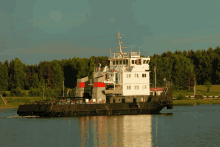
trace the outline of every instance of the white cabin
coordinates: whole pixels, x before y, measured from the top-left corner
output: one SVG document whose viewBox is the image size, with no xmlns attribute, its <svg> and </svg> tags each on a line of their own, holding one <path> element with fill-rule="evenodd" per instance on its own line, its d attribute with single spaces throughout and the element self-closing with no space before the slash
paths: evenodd
<svg viewBox="0 0 220 147">
<path fill-rule="evenodd" d="M 99 69 L 100 69 L 99 73 L 97 73 L 95 77 L 102 75 L 104 75 L 106 79 L 102 82 L 109 85 L 114 85 L 114 89 L 109 90 L 105 90 L 106 93 L 110 93 L 119 95 L 123 96 L 138 95 L 150 95 L 150 73 L 149 66 L 150 58 L 148 57 L 140 57 L 140 51 L 138 52 L 122 52 L 122 50 L 121 43 L 120 39 L 121 37 L 119 31 L 117 35 L 118 35 L 120 52 L 116 53 L 111 53 L 111 57 L 109 58 L 110 62 L 110 67 L 105 67 L 102 71 L 100 67 Z"/>
</svg>

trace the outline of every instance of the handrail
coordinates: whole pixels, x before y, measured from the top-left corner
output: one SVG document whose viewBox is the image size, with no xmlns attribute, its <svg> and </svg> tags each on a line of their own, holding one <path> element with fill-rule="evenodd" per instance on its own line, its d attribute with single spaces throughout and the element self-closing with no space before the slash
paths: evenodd
<svg viewBox="0 0 220 147">
<path fill-rule="evenodd" d="M 7 105 L 6 101 L 4 99 L 1 94 L 0 94 L 3 101 L 4 101 L 5 105 Z"/>
</svg>

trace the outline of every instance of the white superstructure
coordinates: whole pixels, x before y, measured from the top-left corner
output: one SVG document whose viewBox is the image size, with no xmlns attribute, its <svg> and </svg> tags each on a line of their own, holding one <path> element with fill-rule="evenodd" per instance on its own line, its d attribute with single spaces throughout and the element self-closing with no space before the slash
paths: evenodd
<svg viewBox="0 0 220 147">
<path fill-rule="evenodd" d="M 110 62 L 110 67 L 104 67 L 103 69 L 99 68 L 100 70 L 95 75 L 94 73 L 94 77 L 96 77 L 101 76 L 99 75 L 105 76 L 105 80 L 102 82 L 108 85 L 114 85 L 114 88 L 113 88 L 109 90 L 105 90 L 105 93 L 110 93 L 124 96 L 137 95 L 150 95 L 150 75 L 149 66 L 150 58 L 140 57 L 140 51 L 138 52 L 124 52 L 123 53 L 122 48 L 126 48 L 121 46 L 121 36 L 119 32 L 116 35 L 118 36 L 120 52 L 116 53 L 111 53 L 111 57 L 109 58 Z"/>
<path fill-rule="evenodd" d="M 111 53 L 111 57 L 109 58 L 110 66 L 106 66 L 102 69 L 100 63 L 98 68 L 94 68 L 93 77 L 93 84 L 89 85 L 93 85 L 92 98 L 94 102 L 101 103 L 106 103 L 106 94 L 111 94 L 114 96 L 141 96 L 140 101 L 143 101 L 143 96 L 150 96 L 150 73 L 149 66 L 150 58 L 140 57 L 140 52 L 123 52 L 122 49 L 127 47 L 121 47 L 121 36 L 119 32 L 116 35 L 118 36 L 120 52 L 115 53 Z M 89 79 L 87 78 L 77 79 L 77 96 L 82 96 L 84 92 L 83 88 L 84 89 L 86 85 L 85 81 Z M 121 98 L 116 99 L 112 98 L 113 104 L 115 99 L 115 101 L 122 102 Z M 125 101 L 129 101 L 129 98 L 125 100 Z"/>
</svg>

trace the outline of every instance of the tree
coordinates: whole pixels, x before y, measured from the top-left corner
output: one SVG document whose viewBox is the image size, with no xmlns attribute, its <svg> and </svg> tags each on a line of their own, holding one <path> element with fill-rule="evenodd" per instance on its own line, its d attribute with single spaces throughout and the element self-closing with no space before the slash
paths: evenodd
<svg viewBox="0 0 220 147">
<path fill-rule="evenodd" d="M 40 84 L 38 77 L 38 74 L 34 72 L 32 76 L 31 87 L 35 88 L 39 88 Z"/>
<path fill-rule="evenodd" d="M 26 75 L 24 71 L 24 64 L 17 58 L 16 57 L 14 61 L 13 59 L 10 63 L 10 68 L 9 72 L 10 76 L 9 85 L 10 86 L 9 90 L 17 88 L 24 89 L 24 87 L 25 79 Z"/>
<path fill-rule="evenodd" d="M 9 90 L 8 89 L 8 78 L 9 80 L 8 75 L 8 64 L 7 60 L 2 64 L 0 61 L 0 90 L 5 91 Z"/>
<path fill-rule="evenodd" d="M 207 93 L 209 93 L 209 91 L 212 85 L 211 86 L 211 82 L 207 81 L 204 83 L 204 85 L 207 89 Z"/>
<path fill-rule="evenodd" d="M 56 62 L 52 63 L 52 65 L 53 69 L 52 67 L 53 75 L 54 84 L 56 88 L 60 88 L 61 90 L 62 86 L 63 80 L 64 75 L 62 69 L 61 71 L 61 67 L 59 63 L 57 62 Z"/>
<path fill-rule="evenodd" d="M 188 84 L 189 79 L 188 81 L 189 74 L 191 79 L 194 79 L 195 75 L 194 71 L 194 67 L 192 63 L 191 64 L 191 60 L 187 58 L 182 55 L 180 55 L 174 54 L 172 58 L 172 80 L 174 84 L 177 88 L 178 89 L 187 89 L 190 84 L 189 82 Z"/>
</svg>

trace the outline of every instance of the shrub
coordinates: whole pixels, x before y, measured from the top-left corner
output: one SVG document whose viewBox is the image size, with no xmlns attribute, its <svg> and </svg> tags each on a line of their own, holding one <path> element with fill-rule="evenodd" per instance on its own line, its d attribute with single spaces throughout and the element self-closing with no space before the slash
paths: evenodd
<svg viewBox="0 0 220 147">
<path fill-rule="evenodd" d="M 22 92 L 20 88 L 19 87 L 15 89 L 11 89 L 10 93 L 12 97 L 13 96 L 20 96 L 21 97 L 22 96 Z"/>
<path fill-rule="evenodd" d="M 179 95 L 177 98 L 177 100 L 180 100 L 185 99 L 184 95 L 180 94 Z"/>
<path fill-rule="evenodd" d="M 9 96 L 5 91 L 4 93 L 3 91 L 2 96 L 5 97 Z"/>
</svg>

